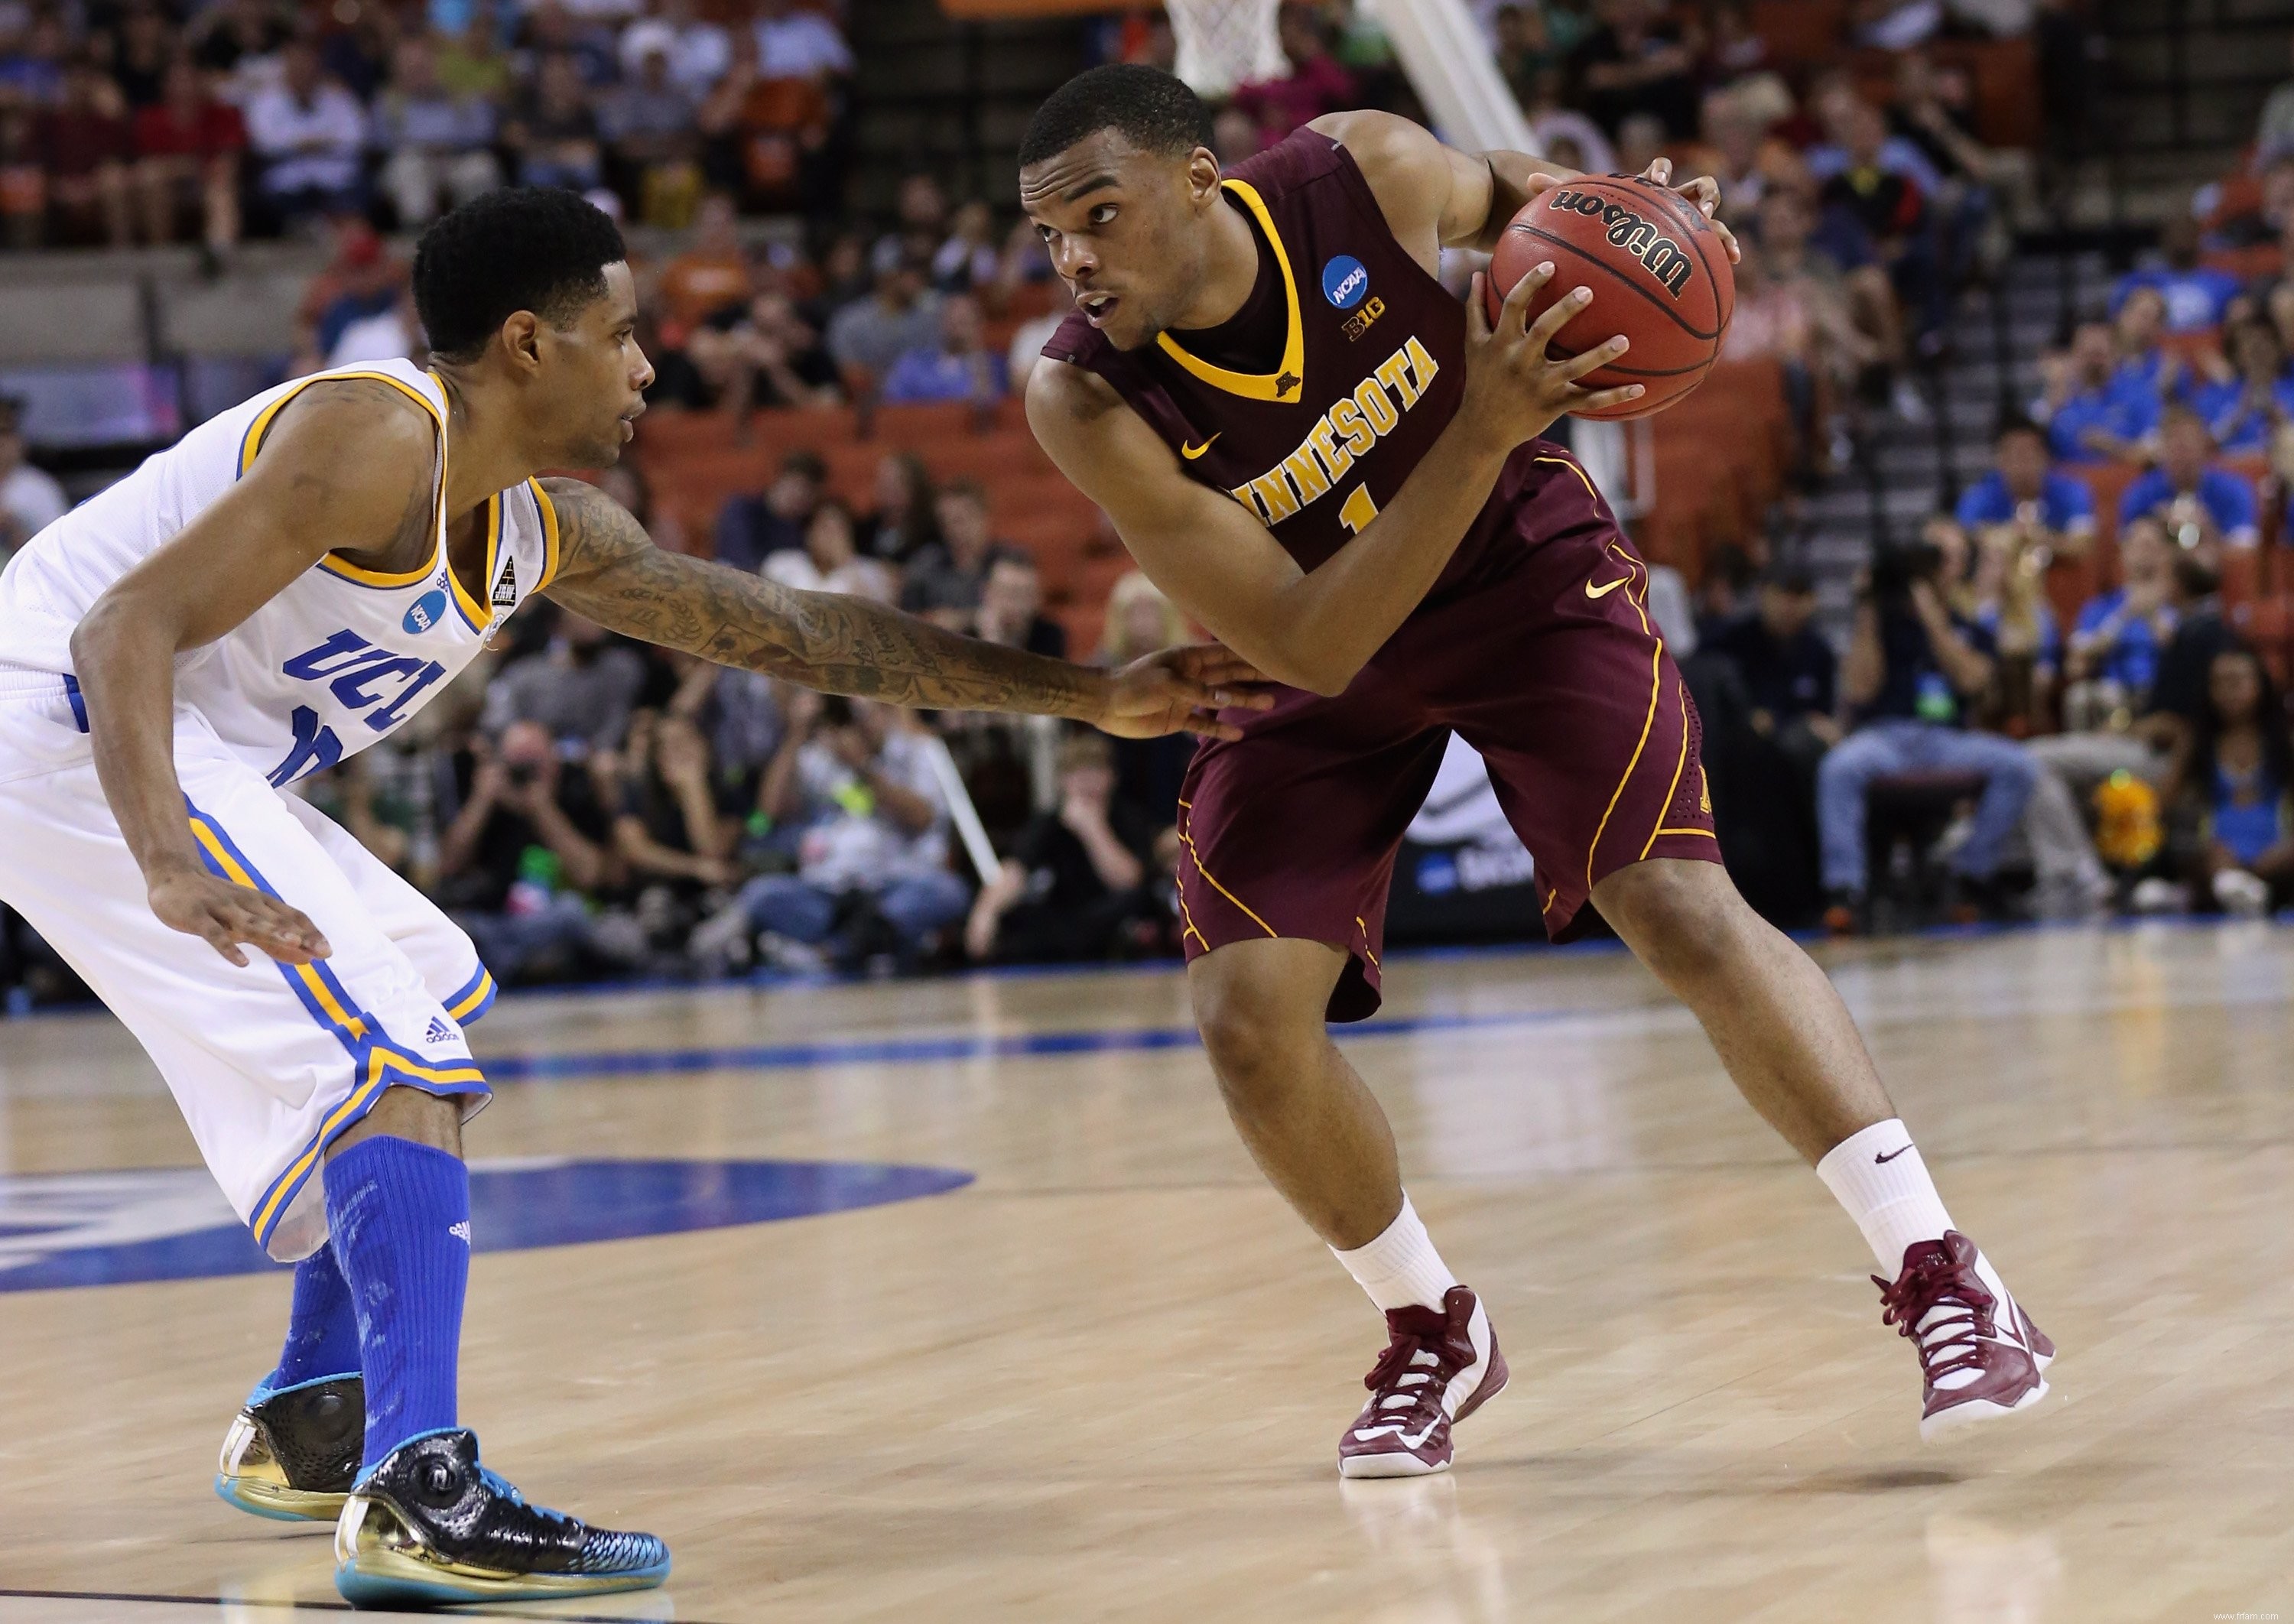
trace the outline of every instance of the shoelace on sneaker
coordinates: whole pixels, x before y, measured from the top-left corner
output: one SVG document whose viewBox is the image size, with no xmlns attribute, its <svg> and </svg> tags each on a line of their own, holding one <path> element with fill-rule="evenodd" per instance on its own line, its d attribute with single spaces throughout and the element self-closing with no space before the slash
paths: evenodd
<svg viewBox="0 0 2294 1624">
<path fill-rule="evenodd" d="M 567 1514 L 545 1507 L 529 1506 L 517 1488 L 491 1470 L 481 1466 L 480 1472 L 482 1481 L 491 1492 L 538 1517 L 563 1527 L 574 1526 L 579 1520 Z"/>
<path fill-rule="evenodd" d="M 1442 1356 L 1420 1336 L 1403 1335 L 1395 1336 L 1364 1380 L 1364 1386 L 1375 1395 L 1370 1409 L 1381 1425 L 1392 1425 L 1406 1435 L 1417 1435 L 1442 1414 L 1441 1401 L 1447 1384 L 1442 1377 Z"/>
<path fill-rule="evenodd" d="M 1972 1377 L 1984 1367 L 1984 1338 L 1996 1335 L 1993 1320 L 1998 1302 L 1972 1270 L 1956 1264 L 1948 1255 L 1932 1254 L 1912 1265 L 1896 1283 L 1870 1276 L 1882 1291 L 1883 1325 L 1894 1326 L 1900 1336 L 1914 1341 L 1930 1387 L 1947 1387 L 1943 1377 L 1966 1370 Z"/>
</svg>

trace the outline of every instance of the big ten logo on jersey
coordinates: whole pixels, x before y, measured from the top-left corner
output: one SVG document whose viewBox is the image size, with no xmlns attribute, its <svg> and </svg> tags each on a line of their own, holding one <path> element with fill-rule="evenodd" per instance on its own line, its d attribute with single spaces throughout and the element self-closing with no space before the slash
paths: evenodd
<svg viewBox="0 0 2294 1624">
<path fill-rule="evenodd" d="M 407 719 L 418 706 L 422 695 L 448 674 L 445 665 L 374 646 L 354 631 L 345 629 L 285 662 L 281 668 L 286 678 L 321 685 L 338 705 L 357 715 L 374 733 L 386 733 Z M 267 775 L 272 784 L 282 786 L 309 773 L 337 765 L 344 753 L 340 738 L 312 706 L 297 705 L 290 718 L 295 740 L 288 756 Z"/>
<path fill-rule="evenodd" d="M 1297 449 L 1265 474 L 1231 489 L 1230 494 L 1267 525 L 1287 520 L 1328 494 L 1365 453 L 1400 424 L 1402 414 L 1419 403 L 1439 369 L 1436 362 L 1414 334 L 1358 384 L 1352 394 L 1337 402 L 1318 419 Z M 1359 531 L 1375 511 L 1363 487 L 1347 498 L 1340 516 L 1349 528 Z"/>
<path fill-rule="evenodd" d="M 1695 260 L 1679 243 L 1661 233 L 1659 227 L 1646 218 L 1609 199 L 1566 189 L 1555 191 L 1550 207 L 1604 219 L 1607 226 L 1607 238 L 1611 245 L 1624 248 L 1640 262 L 1676 300 L 1682 296 L 1694 272 Z"/>
<path fill-rule="evenodd" d="M 1365 301 L 1363 305 L 1342 323 L 1342 333 L 1350 343 L 1358 340 L 1385 313 L 1386 307 L 1381 298 L 1374 296 Z"/>
</svg>

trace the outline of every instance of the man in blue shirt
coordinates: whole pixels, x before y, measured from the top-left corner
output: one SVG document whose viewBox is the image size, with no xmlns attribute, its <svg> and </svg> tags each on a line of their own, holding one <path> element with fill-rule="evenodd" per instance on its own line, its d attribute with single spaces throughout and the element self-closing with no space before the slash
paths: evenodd
<svg viewBox="0 0 2294 1624">
<path fill-rule="evenodd" d="M 2032 418 L 2046 426 L 2052 453 L 2058 462 L 2092 464 L 2137 456 L 2141 442 L 2156 431 L 2160 403 L 2154 393 L 2126 386 L 2119 376 L 2111 329 L 2106 322 L 2088 321 L 2076 329 L 2068 353 L 2056 364 L 2046 394 L 2032 404 Z"/>
<path fill-rule="evenodd" d="M 1835 930 L 1853 930 L 1861 918 L 1867 880 L 1867 795 L 1874 780 L 1917 771 L 1973 772 L 1986 782 L 1967 839 L 1952 857 L 1953 869 L 1978 892 L 1989 889 L 1999 866 L 2004 844 L 2019 824 L 2038 777 L 2038 764 L 2015 742 L 1965 727 L 1965 710 L 1990 688 L 1995 667 L 1987 636 L 1979 628 L 1950 614 L 1932 570 L 1913 566 L 1908 581 L 1883 582 L 1860 594 L 1850 648 L 1841 671 L 1843 696 L 1859 719 L 1856 730 L 1824 759 L 1818 774 L 1818 808 L 1825 883 L 1831 898 L 1826 923 Z"/>
<path fill-rule="evenodd" d="M 2133 714 L 2146 710 L 2162 652 L 2173 635 L 2177 617 L 2171 600 L 2173 549 L 2157 522 L 2144 518 L 2128 528 L 2119 540 L 2123 586 L 2089 599 L 2078 613 L 2070 641 L 2070 673 L 2073 682 L 2094 681 L 2111 684 L 2121 704 Z"/>
<path fill-rule="evenodd" d="M 1005 394 L 1005 357 L 989 352 L 984 345 L 984 329 L 978 304 L 966 295 L 951 295 L 941 303 L 938 342 L 907 349 L 899 355 L 884 378 L 881 398 L 887 403 L 972 402 L 991 403 Z"/>
<path fill-rule="evenodd" d="M 2160 463 L 2128 486 L 2120 504 L 2119 524 L 2122 530 L 2144 516 L 2160 516 L 2174 543 L 2186 549 L 2212 551 L 2220 548 L 2249 548 L 2258 542 L 2258 506 L 2253 486 L 2242 476 L 2213 464 L 2215 443 L 2205 422 L 2186 405 L 2168 407 L 2161 418 Z"/>
<path fill-rule="evenodd" d="M 2159 411 L 2179 388 L 2182 364 L 2167 353 L 2160 340 L 2165 326 L 2165 300 L 2158 288 L 2142 285 L 2127 290 L 2112 319 L 2112 342 L 2117 361 L 2111 386 L 2130 412 L 2156 420 Z"/>
<path fill-rule="evenodd" d="M 2237 276 L 2200 265 L 2201 228 L 2196 218 L 2185 211 L 2169 219 L 2161 231 L 2162 264 L 2134 271 L 2120 278 L 2112 293 L 2116 307 L 2136 288 L 2154 288 L 2161 296 L 2166 330 L 2177 333 L 2201 331 L 2221 325 L 2229 304 L 2243 289 Z"/>
<path fill-rule="evenodd" d="M 2227 334 L 2226 352 L 2236 373 L 2222 382 L 2195 380 L 2186 392 L 2186 402 L 2206 422 L 2218 450 L 2228 454 L 2266 453 L 2278 427 L 2294 418 L 2294 377 L 2289 377 L 2275 326 L 2265 320 L 2250 320 L 2233 325 Z"/>
<path fill-rule="evenodd" d="M 1980 540 L 1987 532 L 2005 527 L 2017 532 L 2009 540 L 2020 548 L 2045 547 L 2050 556 L 2082 556 L 2091 547 L 2095 525 L 2092 495 L 2082 482 L 2050 469 L 2047 439 L 2037 426 L 2021 418 L 2003 422 L 1995 438 L 1995 469 L 1964 492 L 1954 515 L 1961 525 Z"/>
</svg>

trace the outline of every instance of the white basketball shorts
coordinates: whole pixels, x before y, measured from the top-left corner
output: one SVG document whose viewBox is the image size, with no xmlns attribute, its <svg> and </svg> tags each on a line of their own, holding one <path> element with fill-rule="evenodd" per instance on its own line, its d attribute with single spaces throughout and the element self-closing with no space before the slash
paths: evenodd
<svg viewBox="0 0 2294 1624">
<path fill-rule="evenodd" d="M 309 916 L 329 942 L 331 956 L 305 966 L 282 965 L 248 947 L 249 964 L 235 967 L 200 938 L 167 928 L 150 911 L 145 882 L 97 781 L 77 689 L 45 673 L 0 671 L 0 899 L 20 913 L 135 1035 L 163 1075 L 215 1178 L 266 1251 L 284 1262 L 308 1255 L 324 1240 L 323 1150 L 395 1084 L 464 1100 L 467 1117 L 490 1096 L 460 1027 L 490 1006 L 495 989 L 468 935 L 342 828 L 231 754 L 200 716 L 177 710 L 175 757 L 193 835 L 211 871 L 281 897 Z"/>
</svg>

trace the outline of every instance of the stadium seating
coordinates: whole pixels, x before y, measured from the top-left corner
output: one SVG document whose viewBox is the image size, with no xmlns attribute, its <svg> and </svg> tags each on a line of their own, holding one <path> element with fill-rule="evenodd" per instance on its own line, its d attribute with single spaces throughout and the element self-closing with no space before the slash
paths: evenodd
<svg viewBox="0 0 2294 1624">
<path fill-rule="evenodd" d="M 762 490 L 785 456 L 799 450 L 815 451 L 827 463 L 830 490 L 858 508 L 870 504 L 876 464 L 888 452 L 913 451 L 938 481 L 971 477 L 987 488 L 995 532 L 1032 552 L 1044 576 L 1048 612 L 1065 624 L 1078 653 L 1096 646 L 1107 590 L 1129 563 L 1099 509 L 1058 473 L 1031 436 L 1020 402 L 1007 400 L 988 411 L 967 404 L 886 406 L 866 414 L 844 407 L 761 412 L 742 426 L 728 414 L 663 411 L 641 422 L 635 451 L 658 508 L 674 516 L 697 541 L 709 536 L 727 499 Z M 1790 431 L 1779 368 L 1767 360 L 1722 363 L 1701 388 L 1654 421 L 1655 500 L 1634 528 L 1644 553 L 1695 578 L 1710 548 L 1750 534 L 1778 491 L 1789 454 Z"/>
</svg>

